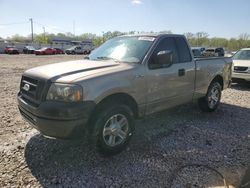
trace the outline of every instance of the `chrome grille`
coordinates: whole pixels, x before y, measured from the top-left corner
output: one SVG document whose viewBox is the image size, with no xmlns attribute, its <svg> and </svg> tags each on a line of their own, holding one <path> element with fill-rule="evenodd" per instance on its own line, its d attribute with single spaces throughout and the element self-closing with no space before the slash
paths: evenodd
<svg viewBox="0 0 250 188">
<path fill-rule="evenodd" d="M 42 92 L 45 85 L 45 81 L 38 79 L 25 76 L 23 76 L 21 81 L 20 88 L 21 93 L 23 98 L 33 103 L 37 103 L 36 104 L 40 103 L 40 102 L 42 98 Z"/>
</svg>

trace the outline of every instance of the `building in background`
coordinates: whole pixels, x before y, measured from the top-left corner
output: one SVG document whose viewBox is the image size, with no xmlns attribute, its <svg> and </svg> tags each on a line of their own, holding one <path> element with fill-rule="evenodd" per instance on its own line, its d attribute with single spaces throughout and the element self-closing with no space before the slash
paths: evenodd
<svg viewBox="0 0 250 188">
<path fill-rule="evenodd" d="M 62 49 L 65 49 L 66 45 L 67 47 L 70 46 L 82 46 L 84 48 L 93 50 L 92 49 L 94 48 L 93 41 L 90 39 L 83 40 L 81 41 L 82 40 L 77 40 L 73 38 L 64 38 L 56 37 L 52 39 L 52 45 L 58 45 L 56 46 L 60 45 Z"/>
</svg>

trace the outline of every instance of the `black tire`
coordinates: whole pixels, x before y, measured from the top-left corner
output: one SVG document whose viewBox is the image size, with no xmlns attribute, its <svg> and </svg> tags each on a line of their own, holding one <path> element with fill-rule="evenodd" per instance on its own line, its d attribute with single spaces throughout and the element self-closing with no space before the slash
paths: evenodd
<svg viewBox="0 0 250 188">
<path fill-rule="evenodd" d="M 201 110 L 205 112 L 211 112 L 215 111 L 218 107 L 220 103 L 222 87 L 219 82 L 215 81 L 211 83 L 208 89 L 206 96 L 198 100 L 198 103 Z M 212 96 L 215 92 L 219 92 L 216 95 Z M 214 100 L 213 98 L 214 96 Z M 215 100 L 216 99 L 218 100 Z"/>
<path fill-rule="evenodd" d="M 131 136 L 133 135 L 134 127 L 134 116 L 132 111 L 128 106 L 121 104 L 117 104 L 119 105 L 110 106 L 110 107 L 107 105 L 99 111 L 95 117 L 95 121 L 92 122 L 93 128 L 91 131 L 90 137 L 91 145 L 92 145 L 96 148 L 98 152 L 106 156 L 113 155 L 114 155 L 120 152 L 124 149 L 125 149 L 130 140 Z M 119 137 L 121 136 L 113 136 L 111 137 L 115 137 L 114 142 L 118 141 L 117 145 L 111 146 L 106 143 L 110 141 L 111 134 L 114 134 L 116 130 L 111 131 L 110 135 L 105 135 L 104 130 L 105 132 L 105 126 L 107 129 L 108 122 L 112 121 L 112 117 L 113 117 L 116 116 L 116 120 L 118 120 L 119 115 L 120 116 L 124 118 L 125 117 L 127 121 L 126 127 L 127 127 L 125 132 L 125 130 L 124 129 L 124 133 L 126 132 L 126 135 L 124 139 L 119 143 L 122 138 Z M 111 122 L 108 128 L 112 130 L 111 126 Z M 115 122 L 120 122 L 121 120 L 120 118 L 120 120 Z"/>
</svg>

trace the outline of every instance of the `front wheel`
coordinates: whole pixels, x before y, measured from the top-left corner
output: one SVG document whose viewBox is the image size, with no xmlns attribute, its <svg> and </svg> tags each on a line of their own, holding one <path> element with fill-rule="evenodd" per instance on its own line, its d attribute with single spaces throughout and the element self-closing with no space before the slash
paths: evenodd
<svg viewBox="0 0 250 188">
<path fill-rule="evenodd" d="M 221 87 L 220 83 L 216 82 L 212 82 L 209 87 L 207 92 L 206 96 L 200 99 L 199 98 L 198 104 L 202 111 L 208 112 L 212 112 L 216 110 L 220 103 L 221 95 L 222 88 Z"/>
<path fill-rule="evenodd" d="M 129 107 L 125 105 L 115 105 L 115 106 L 104 108 L 101 112 L 97 114 L 97 118 L 94 124 L 94 129 L 92 135 L 91 133 L 92 140 L 100 153 L 107 155 L 110 155 L 118 153 L 124 149 L 127 145 L 133 133 L 134 127 L 134 120 L 133 113 Z"/>
</svg>

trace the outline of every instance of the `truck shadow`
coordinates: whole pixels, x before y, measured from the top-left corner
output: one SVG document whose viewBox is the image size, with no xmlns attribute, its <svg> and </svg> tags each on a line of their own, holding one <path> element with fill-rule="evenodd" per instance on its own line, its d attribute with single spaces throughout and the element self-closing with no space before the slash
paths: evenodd
<svg viewBox="0 0 250 188">
<path fill-rule="evenodd" d="M 239 83 L 232 83 L 231 88 L 236 89 L 242 91 L 250 91 L 250 82 L 241 82 Z"/>
<path fill-rule="evenodd" d="M 189 164 L 200 164 L 208 166 L 217 170 L 226 178 L 228 185 L 234 185 L 237 187 L 250 161 L 250 128 L 249 119 L 242 120 L 241 116 L 249 116 L 250 109 L 231 105 L 223 103 L 216 113 L 209 114 L 200 112 L 199 110 L 191 105 L 181 106 L 137 121 L 136 126 L 136 132 L 128 148 L 118 155 L 107 158 L 101 156 L 92 149 L 83 140 L 75 141 L 69 141 L 53 140 L 47 139 L 38 134 L 32 137 L 27 144 L 25 150 L 25 159 L 27 164 L 33 175 L 43 187 L 149 187 L 179 187 L 184 187 L 201 184 L 202 187 L 224 186 L 222 178 L 209 170 L 202 170 L 192 166 L 188 167 Z M 182 165 L 192 169 L 181 169 Z M 207 177 L 205 182 L 203 177 Z"/>
</svg>

